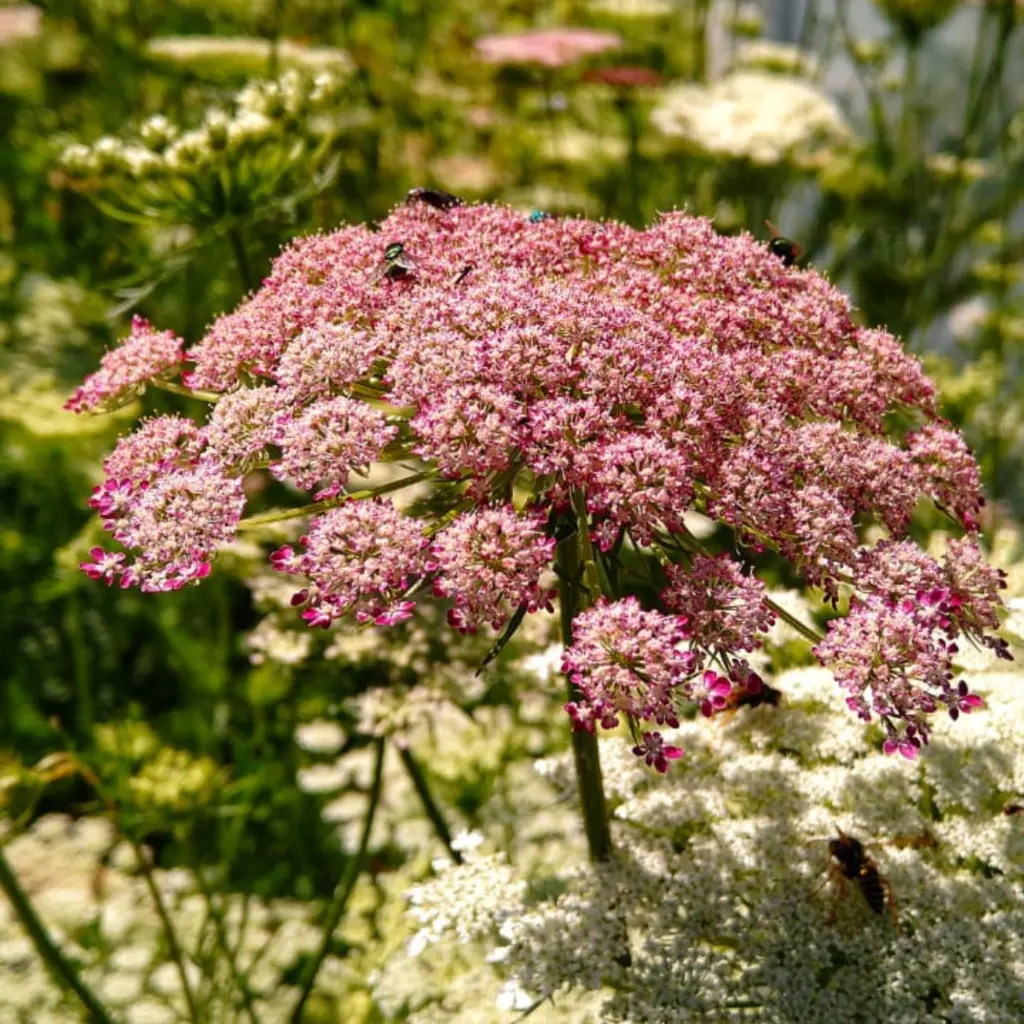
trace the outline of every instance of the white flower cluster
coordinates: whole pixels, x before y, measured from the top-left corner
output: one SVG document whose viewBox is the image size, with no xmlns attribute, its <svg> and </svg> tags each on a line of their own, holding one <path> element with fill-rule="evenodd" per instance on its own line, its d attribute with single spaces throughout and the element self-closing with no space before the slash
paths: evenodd
<svg viewBox="0 0 1024 1024">
<path fill-rule="evenodd" d="M 666 89 L 652 115 L 652 123 L 666 136 L 683 140 L 689 145 L 711 156 L 747 160 L 757 165 L 771 166 L 841 144 L 850 138 L 850 130 L 836 104 L 813 85 L 799 78 L 754 69 L 738 69 L 710 85 L 680 84 Z"/>
<path fill-rule="evenodd" d="M 92 145 L 74 144 L 65 149 L 60 160 L 64 170 L 74 178 L 122 176 L 131 180 L 156 180 L 190 174 L 234 160 L 268 146 L 293 145 L 297 137 L 311 132 L 307 118 L 332 103 L 338 94 L 339 80 L 335 71 L 322 71 L 312 78 L 290 70 L 278 81 L 250 83 L 236 95 L 232 112 L 216 108 L 208 110 L 200 127 L 184 131 L 160 114 L 148 119 L 139 130 L 140 142 L 128 142 L 116 136 L 103 136 Z"/>
<path fill-rule="evenodd" d="M 635 1024 L 687 1021 L 854 1024 L 860 1021 L 1011 1024 L 1024 1019 L 1024 813 L 1013 813 L 1024 801 L 1024 674 L 972 651 L 969 681 L 988 705 L 949 728 L 941 726 L 916 763 L 882 755 L 873 733 L 850 715 L 829 673 L 817 668 L 793 668 L 770 680 L 784 695 L 781 705 L 744 708 L 721 720 L 686 722 L 673 738 L 687 753 L 665 778 L 644 770 L 619 736 L 601 742 L 606 792 L 614 810 L 617 859 L 598 871 L 561 872 L 539 889 L 558 897 L 515 901 L 523 891 L 505 865 L 471 859 L 415 891 L 416 914 L 436 906 L 432 927 L 471 921 L 473 935 L 483 934 L 482 910 L 493 915 L 491 939 L 512 985 L 539 998 L 610 987 L 600 1019 Z M 840 829 L 862 841 L 894 897 L 893 911 L 874 912 L 858 885 L 829 872 L 829 839 Z M 559 758 L 538 764 L 542 774 L 571 787 L 571 763 Z"/>
<path fill-rule="evenodd" d="M 64 953 L 78 963 L 85 980 L 116 1019 L 127 1024 L 175 1024 L 189 1020 L 178 967 L 168 959 L 165 935 L 132 848 L 117 841 L 109 821 L 92 818 L 73 819 L 52 813 L 39 819 L 30 830 L 5 844 L 5 855 L 43 922 Z M 223 916 L 223 936 L 251 990 L 258 1019 L 266 1024 L 287 1021 L 299 991 L 284 978 L 302 957 L 317 948 L 321 933 L 312 921 L 315 905 L 288 901 L 267 901 L 235 895 L 217 901 Z M 210 956 L 218 942 L 210 905 L 190 871 L 153 869 L 154 878 L 185 954 L 184 968 L 194 992 L 202 986 L 211 996 L 207 1019 L 230 1024 L 248 1019 L 236 1004 L 237 993 L 226 956 Z M 57 988 L 6 900 L 0 897 L 0 1024 L 39 1024 L 81 1020 L 79 1006 Z M 322 975 L 325 986 L 343 970 L 342 962 L 331 956 Z"/>
<path fill-rule="evenodd" d="M 463 867 L 455 868 L 448 859 L 434 861 L 434 868 L 443 883 L 432 882 L 412 888 L 407 894 L 411 905 L 410 913 L 422 927 L 412 941 L 410 952 L 421 950 L 429 943 L 453 932 L 461 942 L 471 942 L 487 934 L 501 924 L 506 912 L 515 911 L 525 895 L 526 883 L 518 879 L 501 854 L 480 854 L 475 851 L 479 844 L 471 840 L 460 844 L 463 851 L 470 855 Z"/>
</svg>

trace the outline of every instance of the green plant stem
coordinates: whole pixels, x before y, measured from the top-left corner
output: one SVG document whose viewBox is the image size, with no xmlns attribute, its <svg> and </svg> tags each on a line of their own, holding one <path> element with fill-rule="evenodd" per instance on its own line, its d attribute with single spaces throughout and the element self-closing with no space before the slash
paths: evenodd
<svg viewBox="0 0 1024 1024">
<path fill-rule="evenodd" d="M 237 948 L 233 951 L 229 942 L 224 922 L 224 909 L 217 905 L 215 895 L 205 883 L 201 870 L 196 873 L 197 882 L 207 902 L 208 912 L 214 924 L 215 943 L 220 949 L 227 962 L 233 980 L 240 995 L 245 1013 L 251 1024 L 260 1024 L 254 1005 L 252 991 L 244 974 L 239 967 L 237 957 Z M 239 935 L 241 940 L 242 928 L 240 928 Z"/>
<path fill-rule="evenodd" d="M 182 985 L 183 993 L 188 1009 L 190 1020 L 197 1024 L 200 1020 L 194 995 L 188 977 L 183 952 L 162 896 L 156 883 L 151 865 L 144 849 L 133 836 L 123 833 L 133 850 L 163 928 L 170 956 L 176 967 Z"/>
<path fill-rule="evenodd" d="M 60 986 L 74 993 L 88 1012 L 91 1024 L 114 1024 L 114 1020 L 81 978 L 74 964 L 68 960 L 55 944 L 39 918 L 0 847 L 0 885 L 8 899 L 37 952 Z"/>
<path fill-rule="evenodd" d="M 918 110 L 917 99 L 918 70 L 920 46 L 919 41 L 913 40 L 908 44 L 904 74 L 902 105 L 899 134 L 900 144 L 900 156 L 906 166 L 914 168 L 917 172 L 919 127 L 915 122 Z"/>
<path fill-rule="evenodd" d="M 160 390 L 205 402 L 216 403 L 222 396 L 212 392 L 191 389 L 170 381 L 152 379 L 148 383 Z"/>
<path fill-rule="evenodd" d="M 792 615 L 772 599 L 765 597 L 764 602 L 778 617 L 784 621 L 811 643 L 816 645 L 824 639 L 824 635 L 818 632 Z"/>
<path fill-rule="evenodd" d="M 582 730 L 573 730 L 572 735 L 573 754 L 580 802 L 591 861 L 595 863 L 609 860 L 612 855 L 612 846 L 596 735 Z M 556 563 L 559 573 L 559 603 L 562 639 L 565 646 L 571 645 L 573 638 L 573 621 L 576 615 L 596 599 L 596 565 L 592 575 L 593 599 L 583 589 L 582 580 L 587 571 L 582 549 L 589 546 L 589 535 L 584 518 L 584 536 L 568 537 L 556 549 Z M 573 682 L 567 678 L 568 700 L 579 701 L 583 696 Z"/>
<path fill-rule="evenodd" d="M 253 290 L 254 283 L 246 249 L 244 236 L 241 227 L 236 225 L 228 229 L 227 235 L 235 260 L 241 282 L 244 290 L 247 294 Z"/>
<path fill-rule="evenodd" d="M 464 861 L 461 853 L 453 847 L 451 834 L 446 821 L 430 790 L 424 771 L 409 749 L 405 746 L 396 743 L 402 762 L 406 769 L 436 833 L 446 848 L 453 862 L 460 864 Z"/>
<path fill-rule="evenodd" d="M 289 1019 L 293 1024 L 299 1024 L 304 1006 L 313 988 L 316 977 L 329 951 L 334 933 L 343 916 L 349 899 L 354 889 L 364 863 L 374 820 L 381 796 L 383 767 L 386 747 L 385 740 L 381 738 L 376 740 L 376 761 L 359 848 L 356 854 L 350 858 L 336 889 L 334 899 L 328 910 L 320 946 L 313 959 L 307 964 L 299 983 L 300 993 Z"/>
<path fill-rule="evenodd" d="M 239 531 L 259 528 L 266 525 L 315 514 L 348 501 L 361 500 L 400 490 L 410 485 L 432 478 L 437 475 L 437 469 L 430 469 L 375 487 L 347 493 L 331 498 L 290 509 L 267 513 L 243 519 L 236 525 Z"/>
</svg>

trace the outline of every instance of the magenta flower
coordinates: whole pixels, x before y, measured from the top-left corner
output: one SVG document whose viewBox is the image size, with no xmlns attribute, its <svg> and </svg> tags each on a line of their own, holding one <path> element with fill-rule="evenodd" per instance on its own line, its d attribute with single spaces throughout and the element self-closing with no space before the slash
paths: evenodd
<svg viewBox="0 0 1024 1024">
<path fill-rule="evenodd" d="M 266 452 L 269 444 L 274 440 L 277 423 L 288 412 L 283 403 L 281 391 L 277 388 L 262 386 L 253 388 L 243 387 L 224 395 L 215 405 L 205 429 L 205 438 L 211 454 L 223 465 L 239 471 L 246 469 L 252 462 Z"/>
<path fill-rule="evenodd" d="M 106 412 L 128 403 L 141 391 L 147 381 L 172 376 L 179 370 L 183 361 L 183 342 L 172 333 L 155 331 L 144 318 L 136 316 L 132 321 L 130 336 L 117 347 L 103 356 L 99 370 L 88 377 L 65 404 L 66 409 L 76 412 Z"/>
<path fill-rule="evenodd" d="M 386 424 L 383 414 L 361 401 L 341 396 L 316 400 L 293 417 L 283 415 L 269 434 L 282 453 L 281 459 L 271 465 L 272 472 L 278 477 L 306 490 L 313 490 L 317 501 L 338 494 L 347 482 L 350 469 L 365 469 L 379 458 L 384 449 L 397 433 L 397 428 Z"/>
<path fill-rule="evenodd" d="M 707 670 L 689 682 L 685 687 L 688 698 L 699 706 L 701 714 L 705 717 L 712 717 L 716 712 L 726 709 L 729 704 L 729 697 L 732 692 L 732 685 L 731 681 L 712 670 Z"/>
<path fill-rule="evenodd" d="M 104 580 L 109 586 L 123 574 L 124 568 L 123 564 L 125 557 L 123 553 L 108 553 L 101 547 L 97 546 L 90 549 L 91 562 L 80 563 L 80 568 L 90 578 L 96 580 Z"/>
<path fill-rule="evenodd" d="M 953 662 L 961 637 L 1009 655 L 996 635 L 1002 578 L 985 561 L 975 538 L 981 498 L 976 467 L 963 441 L 937 417 L 934 386 L 888 332 L 856 326 L 847 298 L 815 271 L 784 266 L 759 239 L 718 236 L 709 221 L 679 213 L 665 214 L 646 230 L 569 218 L 534 221 L 511 208 L 465 205 L 442 211 L 412 203 L 397 207 L 375 231 L 356 226 L 297 241 L 278 258 L 261 288 L 219 319 L 186 354 L 193 367 L 180 380 L 214 402 L 203 423 L 159 416 L 118 442 L 90 502 L 125 552 L 93 554 L 82 570 L 98 579 L 155 590 L 175 589 L 207 575 L 218 547 L 234 538 L 245 501 L 241 476 L 261 464 L 306 495 L 293 514 L 312 517 L 303 543 L 272 554 L 274 568 L 297 579 L 293 602 L 312 626 L 328 626 L 343 614 L 384 625 L 406 619 L 424 594 L 448 601 L 456 629 L 501 628 L 517 610 L 547 607 L 554 537 L 590 536 L 615 593 L 578 616 L 564 665 L 580 692 L 567 708 L 576 729 L 612 728 L 626 719 L 653 735 L 688 708 L 712 715 L 750 690 L 741 659 L 772 624 L 761 584 L 741 568 L 742 550 L 775 550 L 838 605 L 841 586 L 853 592 L 849 613 L 834 620 L 816 653 L 834 672 L 853 714 L 883 723 L 892 750 L 913 755 L 927 743 L 932 714 L 963 714 L 981 705 L 956 680 Z M 87 411 L 116 405 L 182 368 L 182 342 L 137 320 L 130 337 L 71 398 L 70 407 Z M 395 461 L 425 490 L 412 517 L 378 496 L 357 502 L 345 492 L 351 474 L 377 461 Z M 938 502 L 965 530 L 939 562 L 907 538 L 911 512 L 923 498 Z M 658 608 L 642 608 L 612 560 L 647 550 L 666 565 L 667 585 Z M 612 44 L 587 34 L 526 35 L 519 58 L 561 62 Z M 734 529 L 740 558 L 695 555 L 683 520 L 694 509 Z M 395 282 L 378 274 L 387 245 L 400 241 L 416 269 Z M 881 524 L 891 536 L 870 549 L 860 539 L 867 524 Z M 488 43 L 495 60 L 516 51 Z"/>
<path fill-rule="evenodd" d="M 104 460 L 103 467 L 109 481 L 129 481 L 138 484 L 152 480 L 158 475 L 172 468 L 185 468 L 196 464 L 205 446 L 205 433 L 192 421 L 178 415 L 169 415 L 144 419 L 134 432 L 120 438 L 111 454 Z"/>
<path fill-rule="evenodd" d="M 676 727 L 679 723 L 674 691 L 695 672 L 696 658 L 683 644 L 688 636 L 684 620 L 655 611 L 644 611 L 634 597 L 612 603 L 603 602 L 579 615 L 573 623 L 573 644 L 563 654 L 563 669 L 579 689 L 584 698 L 570 714 L 580 723 L 597 721 L 605 728 L 615 728 L 621 714 L 636 720 L 649 720 Z"/>
<path fill-rule="evenodd" d="M 665 744 L 661 732 L 642 732 L 641 743 L 632 748 L 633 755 L 644 758 L 648 766 L 654 767 L 656 771 L 662 774 L 667 772 L 670 761 L 683 757 L 683 750 L 677 746 Z"/>
</svg>

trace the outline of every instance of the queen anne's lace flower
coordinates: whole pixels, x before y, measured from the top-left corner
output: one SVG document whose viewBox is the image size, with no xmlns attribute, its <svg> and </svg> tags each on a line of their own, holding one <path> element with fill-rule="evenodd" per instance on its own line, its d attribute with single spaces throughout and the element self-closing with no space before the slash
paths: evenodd
<svg viewBox="0 0 1024 1024">
<path fill-rule="evenodd" d="M 682 644 L 688 635 L 684 619 L 652 611 L 644 611 L 635 598 L 630 597 L 614 603 L 602 603 L 578 616 L 574 622 L 573 645 L 563 654 L 563 668 L 585 699 L 566 705 L 575 727 L 593 732 L 595 722 L 607 729 L 618 726 L 620 715 L 678 726 L 674 692 L 694 671 L 697 657 Z"/>
<path fill-rule="evenodd" d="M 431 554 L 439 572 L 433 587 L 437 595 L 454 599 L 455 604 L 449 613 L 449 621 L 462 632 L 472 632 L 481 621 L 499 629 L 517 607 L 524 606 L 530 613 L 542 607 L 550 610 L 553 593 L 540 588 L 540 577 L 550 566 L 555 545 L 554 538 L 545 535 L 543 518 L 538 516 L 518 516 L 510 506 L 478 509 L 461 517 L 434 539 Z"/>
<path fill-rule="evenodd" d="M 282 395 L 277 388 L 257 387 L 253 388 L 240 388 L 226 395 L 215 405 L 205 432 L 206 439 L 211 451 L 226 467 L 245 469 L 254 458 L 264 452 L 274 436 L 276 422 L 282 415 Z"/>
<path fill-rule="evenodd" d="M 282 450 L 281 459 L 270 466 L 275 475 L 308 490 L 315 490 L 314 497 L 318 500 L 336 495 L 346 483 L 350 468 L 366 468 L 379 457 L 384 448 L 396 435 L 397 427 L 387 425 L 382 414 L 362 401 L 341 396 L 317 401 L 293 417 L 283 416 L 272 433 L 273 442 Z"/>
<path fill-rule="evenodd" d="M 259 460 L 317 502 L 301 554 L 285 547 L 272 556 L 275 567 L 308 580 L 293 598 L 310 624 L 325 626 L 343 614 L 384 624 L 409 616 L 416 594 L 430 591 L 452 603 L 455 627 L 502 626 L 516 609 L 546 606 L 541 576 L 552 557 L 552 538 L 588 532 L 598 550 L 598 578 L 612 580 L 616 553 L 648 547 L 665 563 L 690 547 L 683 518 L 694 510 L 733 528 L 742 548 L 777 550 L 838 607 L 844 586 L 856 592 L 849 618 L 836 620 L 818 653 L 835 669 L 857 713 L 882 716 L 896 743 L 924 742 L 933 710 L 969 711 L 973 702 L 947 674 L 959 638 L 997 647 L 998 577 L 986 569 L 973 539 L 953 543 L 942 566 L 918 558 L 906 537 L 910 516 L 921 498 L 933 498 L 971 535 L 981 503 L 977 470 L 962 440 L 937 418 L 934 387 L 889 333 L 856 326 L 847 299 L 817 272 L 786 267 L 760 240 L 716 235 L 709 221 L 674 212 L 645 230 L 578 219 L 530 219 L 509 208 L 465 205 L 443 211 L 416 203 L 395 210 L 376 232 L 360 226 L 299 240 L 280 256 L 260 289 L 218 320 L 186 356 L 195 365 L 181 380 L 217 399 L 206 426 L 190 428 L 172 416 L 149 422 L 118 444 L 92 503 L 128 552 L 94 554 L 83 570 L 101 579 L 165 590 L 206 574 L 215 546 L 231 538 L 241 511 L 240 477 Z M 666 606 L 646 611 L 630 598 L 603 604 L 582 616 L 565 662 L 583 692 L 569 709 L 582 728 L 634 718 L 660 726 L 674 720 L 680 699 L 713 713 L 749 689 L 750 674 L 737 660 L 770 624 L 755 582 L 730 563 L 695 559 L 690 569 L 670 568 Z M 137 320 L 131 337 L 71 399 L 72 408 L 93 409 L 120 401 L 181 364 L 181 343 Z M 351 472 L 383 459 L 419 461 L 408 477 L 422 486 L 412 518 L 385 501 L 358 505 L 342 493 Z M 888 544 L 866 549 L 861 528 L 879 523 L 892 536 Z M 400 242 L 400 274 L 384 252 Z"/>
<path fill-rule="evenodd" d="M 774 621 L 774 615 L 764 602 L 764 584 L 755 577 L 743 575 L 739 566 L 727 554 L 715 557 L 696 555 L 688 566 L 674 565 L 668 568 L 669 587 L 662 596 L 667 607 L 684 617 L 692 644 L 713 652 L 727 654 L 740 651 L 752 651 L 762 643 L 758 633 L 767 633 Z"/>
<path fill-rule="evenodd" d="M 193 468 L 172 470 L 135 487 L 126 481 L 120 503 L 104 512 L 105 524 L 121 544 L 138 552 L 136 559 L 115 568 L 111 557 L 97 558 L 97 549 L 93 549 L 93 564 L 83 564 L 83 570 L 94 577 L 99 572 L 98 565 L 103 564 L 102 576 L 109 582 L 120 573 L 122 586 L 136 585 L 148 592 L 176 590 L 188 583 L 208 576 L 215 547 L 232 540 L 245 502 L 240 478 L 228 478 L 211 464 L 200 464 Z"/>
<path fill-rule="evenodd" d="M 65 408 L 75 412 L 98 412 L 111 410 L 130 401 L 150 379 L 173 376 L 179 370 L 183 360 L 183 342 L 171 332 L 160 332 L 153 329 L 145 319 L 135 316 L 132 322 L 130 335 L 119 347 L 106 353 L 102 359 L 100 369 L 88 377 L 67 402 Z"/>
<path fill-rule="evenodd" d="M 390 502 L 379 500 L 349 503 L 328 512 L 314 521 L 307 536 L 301 539 L 306 551 L 298 554 L 288 545 L 273 553 L 272 563 L 279 571 L 305 575 L 311 585 L 297 594 L 294 603 L 305 605 L 303 616 L 312 625 L 327 627 L 333 619 L 353 612 L 359 621 L 373 621 L 379 625 L 392 624 L 410 616 L 415 603 L 404 596 L 412 579 L 420 577 L 434 568 L 428 557 L 429 540 L 416 520 L 403 516 Z"/>
</svg>

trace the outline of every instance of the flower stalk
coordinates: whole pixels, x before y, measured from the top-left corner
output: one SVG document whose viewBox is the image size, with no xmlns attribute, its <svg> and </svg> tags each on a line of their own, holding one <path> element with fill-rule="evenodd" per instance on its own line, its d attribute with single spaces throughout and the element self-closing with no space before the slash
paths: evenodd
<svg viewBox="0 0 1024 1024">
<path fill-rule="evenodd" d="M 418 795 L 426 813 L 438 837 L 445 847 L 453 862 L 460 865 L 463 861 L 462 854 L 454 848 L 451 833 L 441 810 L 431 793 L 427 779 L 422 767 L 408 748 L 401 744 L 396 744 L 403 764 Z"/>
<path fill-rule="evenodd" d="M 598 595 L 596 566 L 585 516 L 585 503 L 582 494 L 574 495 L 574 508 L 583 508 L 583 530 L 562 541 L 555 550 L 559 579 L 559 604 L 562 640 L 566 648 L 573 643 L 573 620 L 578 613 L 594 603 Z M 612 855 L 612 845 L 597 740 L 593 733 L 574 729 L 572 736 L 573 753 L 580 803 L 591 861 L 595 863 L 609 860 Z M 580 701 L 582 695 L 571 679 L 567 679 L 568 701 Z"/>
<path fill-rule="evenodd" d="M 334 899 L 327 912 L 320 946 L 312 960 L 307 964 L 299 984 L 300 992 L 294 1008 L 289 1018 L 292 1024 L 300 1024 L 303 1009 L 311 993 L 318 973 L 329 952 L 334 933 L 343 916 L 364 864 L 375 817 L 380 800 L 386 743 L 382 737 L 376 740 L 376 755 L 375 766 L 359 848 L 355 855 L 350 858 L 336 889 Z"/>
<path fill-rule="evenodd" d="M 80 1001 L 88 1013 L 91 1024 L 114 1024 L 113 1020 L 99 1001 L 82 979 L 75 966 L 61 951 L 53 941 L 15 875 L 0 846 L 0 885 L 37 952 L 60 986 L 71 991 Z"/>
</svg>

